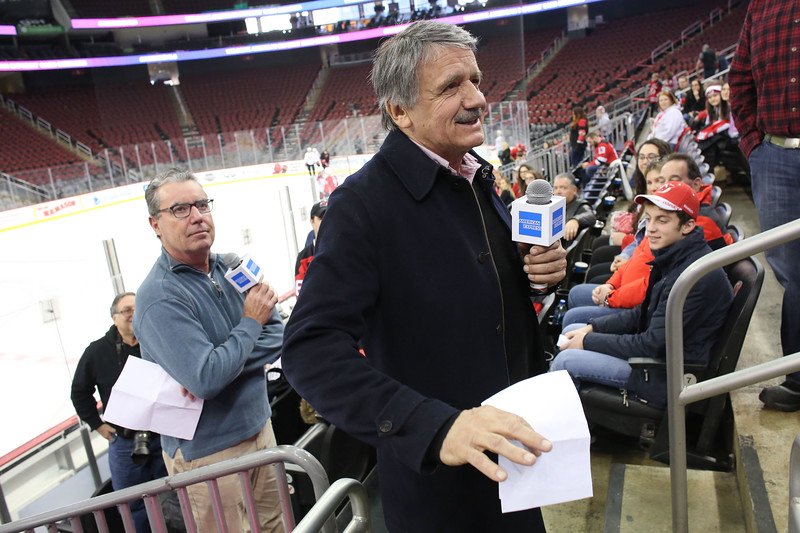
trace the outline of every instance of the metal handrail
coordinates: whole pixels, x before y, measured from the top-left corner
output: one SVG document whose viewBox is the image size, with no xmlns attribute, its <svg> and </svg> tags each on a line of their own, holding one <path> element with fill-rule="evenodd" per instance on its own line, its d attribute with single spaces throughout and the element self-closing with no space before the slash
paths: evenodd
<svg viewBox="0 0 800 533">
<path fill-rule="evenodd" d="M 789 480 L 789 500 L 788 533 L 800 533 L 800 434 L 795 439 L 792 446 L 790 457 Z"/>
<path fill-rule="evenodd" d="M 766 380 L 800 370 L 800 353 L 789 355 L 782 358 L 684 387 L 683 372 L 684 361 L 683 340 L 683 308 L 690 290 L 706 274 L 716 269 L 796 239 L 800 238 L 800 220 L 796 220 L 762 233 L 756 238 L 749 238 L 713 252 L 701 258 L 688 267 L 679 277 L 670 292 L 666 312 L 666 347 L 668 406 L 672 510 L 672 530 L 681 533 L 688 532 L 688 501 L 685 408 L 688 404 Z"/>
<path fill-rule="evenodd" d="M 361 483 L 354 479 L 342 478 L 334 483 L 308 512 L 294 530 L 295 533 L 312 533 L 318 531 L 323 524 L 336 509 L 346 496 L 350 497 L 352 512 L 352 517 L 348 526 L 344 529 L 344 533 L 369 532 L 370 528 L 369 501 L 367 491 Z"/>
<path fill-rule="evenodd" d="M 195 531 L 185 487 L 202 482 L 209 482 L 212 486 L 217 478 L 238 473 L 246 475 L 246 471 L 263 465 L 274 464 L 285 530 L 290 531 L 294 530 L 294 521 L 283 462 L 297 464 L 308 474 L 318 501 L 329 487 L 327 475 L 318 460 L 305 450 L 290 445 L 282 445 L 237 458 L 144 483 L 90 499 L 0 526 L 0 533 L 9 533 L 30 530 L 36 527 L 53 525 L 63 520 L 70 519 L 73 525 L 80 525 L 80 516 L 92 513 L 104 524 L 102 510 L 117 505 L 128 530 L 132 530 L 133 524 L 128 503 L 138 499 L 144 499 L 150 524 L 155 531 L 167 531 L 157 495 L 177 489 L 188 531 Z M 335 523 L 331 516 L 322 528 L 325 533 L 335 532 Z M 243 484 L 247 507 L 251 507 L 252 487 L 248 492 L 244 486 L 250 482 L 244 479 Z"/>
</svg>

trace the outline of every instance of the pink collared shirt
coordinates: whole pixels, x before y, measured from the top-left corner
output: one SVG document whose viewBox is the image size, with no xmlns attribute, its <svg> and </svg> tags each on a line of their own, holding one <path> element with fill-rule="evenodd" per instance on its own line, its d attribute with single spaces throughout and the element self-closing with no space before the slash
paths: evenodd
<svg viewBox="0 0 800 533">
<path fill-rule="evenodd" d="M 463 177 L 471 184 L 477 171 L 481 166 L 478 160 L 472 155 L 468 153 L 462 158 L 461 167 L 461 172 L 457 171 L 450 166 L 448 161 L 415 141 L 411 139 L 424 153 L 434 161 L 447 168 L 455 175 Z"/>
</svg>

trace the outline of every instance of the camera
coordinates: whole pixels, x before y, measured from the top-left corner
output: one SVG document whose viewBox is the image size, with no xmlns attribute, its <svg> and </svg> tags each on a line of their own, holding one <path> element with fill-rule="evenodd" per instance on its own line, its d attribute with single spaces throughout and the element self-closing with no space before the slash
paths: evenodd
<svg viewBox="0 0 800 533">
<path fill-rule="evenodd" d="M 135 431 L 133 438 L 133 449 L 131 455 L 133 462 L 138 465 L 143 465 L 150 459 L 151 455 L 149 447 L 149 443 L 152 433 L 149 431 Z"/>
</svg>

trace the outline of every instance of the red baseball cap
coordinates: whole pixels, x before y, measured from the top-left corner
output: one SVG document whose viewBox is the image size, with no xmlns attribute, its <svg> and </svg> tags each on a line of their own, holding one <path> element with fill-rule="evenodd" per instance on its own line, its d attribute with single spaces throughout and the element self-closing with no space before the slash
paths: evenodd
<svg viewBox="0 0 800 533">
<path fill-rule="evenodd" d="M 668 211 L 682 211 L 689 215 L 692 219 L 696 219 L 699 213 L 700 207 L 700 203 L 693 190 L 690 186 L 682 182 L 676 181 L 666 183 L 652 194 L 648 195 L 637 195 L 634 200 L 638 204 L 642 204 L 646 199 L 658 207 Z"/>
</svg>

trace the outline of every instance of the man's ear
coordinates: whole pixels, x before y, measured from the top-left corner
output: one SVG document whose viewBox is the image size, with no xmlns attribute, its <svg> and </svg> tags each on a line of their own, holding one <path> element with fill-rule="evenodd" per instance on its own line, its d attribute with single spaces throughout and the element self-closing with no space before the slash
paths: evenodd
<svg viewBox="0 0 800 533">
<path fill-rule="evenodd" d="M 158 238 L 160 239 L 160 231 L 158 225 L 158 220 L 156 217 L 150 216 L 149 218 L 149 222 L 157 237 Z"/>
<path fill-rule="evenodd" d="M 385 105 L 387 112 L 397 127 L 401 129 L 409 129 L 412 125 L 411 119 L 404 107 L 388 101 Z"/>
<path fill-rule="evenodd" d="M 689 219 L 681 228 L 681 233 L 685 236 L 691 233 L 696 226 L 696 220 L 694 219 Z"/>
</svg>

